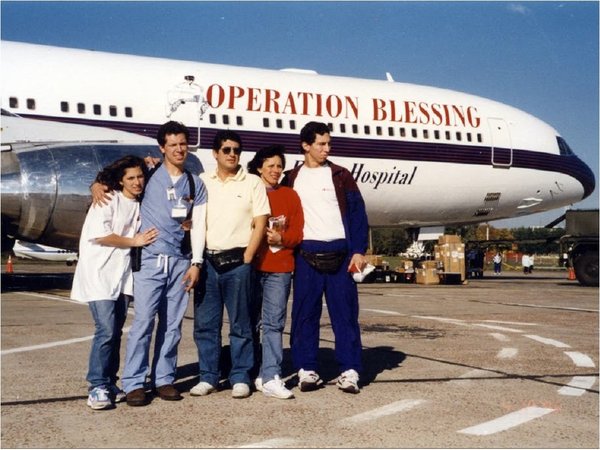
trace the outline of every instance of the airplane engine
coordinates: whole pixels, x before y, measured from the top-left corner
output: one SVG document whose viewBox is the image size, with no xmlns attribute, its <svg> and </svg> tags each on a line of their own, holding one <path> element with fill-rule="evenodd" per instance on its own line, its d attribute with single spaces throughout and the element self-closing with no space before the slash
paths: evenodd
<svg viewBox="0 0 600 450">
<path fill-rule="evenodd" d="M 13 144 L 9 150 L 3 150 L 1 154 L 1 204 L 2 238 L 3 246 L 12 239 L 19 239 L 71 250 L 77 250 L 80 233 L 91 198 L 89 188 L 101 168 L 126 155 L 149 156 L 160 157 L 160 152 L 156 145 L 142 145 L 95 143 L 64 143 L 40 144 Z M 190 154 L 185 167 L 194 173 L 199 173 L 203 170 L 200 162 L 195 156 Z"/>
</svg>

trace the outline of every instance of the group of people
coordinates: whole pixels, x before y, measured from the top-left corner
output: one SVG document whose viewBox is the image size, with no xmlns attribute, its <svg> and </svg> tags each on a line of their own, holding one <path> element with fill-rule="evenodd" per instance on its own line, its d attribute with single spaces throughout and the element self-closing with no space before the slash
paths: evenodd
<svg viewBox="0 0 600 450">
<path fill-rule="evenodd" d="M 234 398 L 249 397 L 252 384 L 266 396 L 284 399 L 294 398 L 292 392 L 282 379 L 283 339 L 288 297 L 294 283 L 290 342 L 292 359 L 301 392 L 315 390 L 323 384 L 318 372 L 319 325 L 324 293 L 335 337 L 335 355 L 341 372 L 336 385 L 345 392 L 358 393 L 362 346 L 358 318 L 358 292 L 350 272 L 362 270 L 366 265 L 368 223 L 363 198 L 349 171 L 327 160 L 331 149 L 330 129 L 322 122 L 309 122 L 301 131 L 300 139 L 304 162 L 282 176 L 285 168 L 285 149 L 277 144 L 258 150 L 246 169 L 239 164 L 243 145 L 240 136 L 230 129 L 217 132 L 211 150 L 216 162 L 216 171 L 198 176 L 184 169 L 189 135 L 186 126 L 172 121 L 161 126 L 156 137 L 164 160 L 149 172 L 143 159 L 128 156 L 101 170 L 91 190 L 95 201 L 88 213 L 81 233 L 79 262 L 74 278 L 72 298 L 89 304 L 96 329 L 92 345 L 87 378 L 89 384 L 88 405 L 93 409 L 105 409 L 124 399 L 130 407 L 149 404 L 147 376 L 157 396 L 164 400 L 182 400 L 181 394 L 174 385 L 182 320 L 193 288 L 194 316 L 194 335 L 199 361 L 199 382 L 189 391 L 192 396 L 205 396 L 219 390 L 221 342 L 224 307 L 228 312 L 231 367 L 228 377 Z M 121 390 L 117 385 L 120 358 L 119 351 L 128 304 L 133 297 L 135 314 L 127 340 Z M 157 317 L 154 351 L 150 366 L 150 346 Z"/>
</svg>

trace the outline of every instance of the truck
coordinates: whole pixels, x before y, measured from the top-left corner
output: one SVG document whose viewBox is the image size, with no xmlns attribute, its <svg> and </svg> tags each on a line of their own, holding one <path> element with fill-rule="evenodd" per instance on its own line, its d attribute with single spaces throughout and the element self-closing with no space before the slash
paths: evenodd
<svg viewBox="0 0 600 450">
<path fill-rule="evenodd" d="M 566 211 L 565 216 L 566 224 L 565 231 L 565 235 L 560 238 L 560 245 L 561 253 L 566 256 L 566 263 L 568 268 L 573 269 L 577 280 L 582 286 L 598 286 L 599 282 L 598 264 L 599 252 L 599 219 L 599 209 L 572 209 Z"/>
</svg>

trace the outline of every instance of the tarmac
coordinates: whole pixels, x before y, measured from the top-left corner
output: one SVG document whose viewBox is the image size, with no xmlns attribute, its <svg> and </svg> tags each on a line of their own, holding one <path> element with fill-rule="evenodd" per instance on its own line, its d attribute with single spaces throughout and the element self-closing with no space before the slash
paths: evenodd
<svg viewBox="0 0 600 450">
<path fill-rule="evenodd" d="M 326 386 L 314 392 L 299 392 L 289 350 L 290 302 L 284 340 L 283 376 L 296 398 L 282 401 L 254 392 L 248 399 L 233 399 L 226 382 L 218 392 L 205 397 L 191 397 L 188 391 L 198 382 L 197 352 L 193 339 L 193 313 L 191 301 L 184 321 L 176 385 L 185 399 L 173 403 L 156 398 L 146 407 L 136 408 L 120 403 L 112 410 L 92 411 L 86 404 L 87 393 L 86 372 L 94 325 L 87 306 L 68 300 L 73 268 L 62 264 L 35 264 L 18 261 L 14 263 L 15 274 L 2 274 L 1 319 L 1 447 L 6 448 L 599 448 L 598 333 L 599 288 L 583 287 L 567 278 L 566 272 L 503 273 L 500 277 L 490 274 L 462 285 L 424 285 L 388 283 L 359 285 L 364 370 L 361 376 L 361 392 L 355 395 L 342 392 L 334 384 L 339 373 L 334 354 L 334 338 L 325 306 L 321 320 L 320 372 Z M 224 354 L 228 354 L 228 321 L 223 328 Z M 132 321 L 127 319 L 124 338 Z"/>
</svg>

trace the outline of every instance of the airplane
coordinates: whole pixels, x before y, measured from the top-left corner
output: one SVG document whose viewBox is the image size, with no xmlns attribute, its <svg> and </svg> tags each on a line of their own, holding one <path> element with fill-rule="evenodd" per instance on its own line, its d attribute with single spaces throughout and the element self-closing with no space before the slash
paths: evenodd
<svg viewBox="0 0 600 450">
<path fill-rule="evenodd" d="M 16 240 L 12 250 L 16 257 L 27 259 L 38 259 L 40 260 L 57 262 L 64 261 L 69 267 L 78 260 L 77 252 L 39 244 L 18 240 Z"/>
<path fill-rule="evenodd" d="M 17 122 L 28 120 L 28 126 L 35 128 L 35 123 L 108 129 L 114 136 L 93 136 L 94 132 L 65 133 L 65 139 L 45 137 L 43 132 L 15 139 L 2 132 L 2 234 L 65 248 L 75 248 L 90 197 L 88 188 L 99 168 L 127 152 L 159 155 L 153 139 L 159 126 L 168 120 L 177 120 L 189 126 L 193 165 L 200 170 L 214 171 L 211 143 L 218 129 L 230 128 L 238 132 L 243 140 L 242 166 L 263 146 L 277 143 L 286 146 L 287 169 L 301 161 L 299 131 L 306 122 L 315 120 L 327 123 L 332 131 L 333 149 L 329 159 L 349 169 L 363 194 L 371 226 L 402 226 L 439 232 L 440 227 L 510 218 L 571 205 L 589 196 L 595 190 L 595 178 L 590 168 L 575 155 L 563 137 L 553 127 L 527 113 L 496 101 L 447 89 L 396 82 L 388 72 L 384 81 L 321 75 L 305 69 L 270 70 L 2 41 L 2 118 Z M 144 138 L 138 142 L 132 135 Z"/>
</svg>

